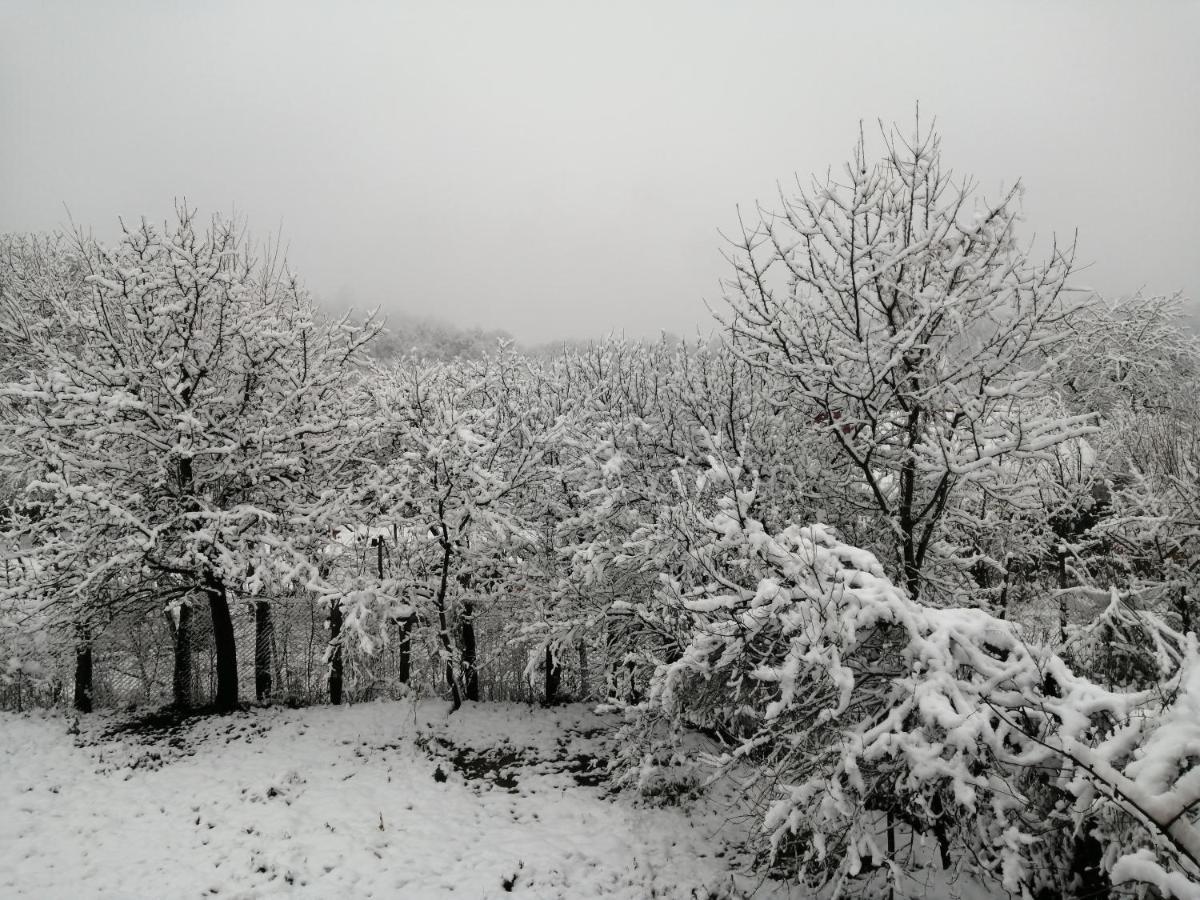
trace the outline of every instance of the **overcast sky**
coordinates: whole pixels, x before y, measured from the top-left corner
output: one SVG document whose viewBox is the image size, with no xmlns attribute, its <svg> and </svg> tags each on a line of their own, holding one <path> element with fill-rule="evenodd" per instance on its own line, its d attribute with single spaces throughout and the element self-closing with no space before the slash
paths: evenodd
<svg viewBox="0 0 1200 900">
<path fill-rule="evenodd" d="M 776 183 L 842 163 L 854 143 L 859 119 L 910 121 L 915 102 L 939 121 L 945 160 L 957 173 L 974 173 L 988 196 L 1022 178 L 1028 232 L 1079 232 L 1080 259 L 1093 264 L 1078 280 L 1109 293 L 1181 290 L 1200 301 L 1200 2 L 956 3 L 645 2 L 135 3 L 0 0 L 0 231 L 48 230 L 74 220 L 110 234 L 117 216 L 164 218 L 178 196 L 207 212 L 242 213 L 257 236 L 282 228 L 293 266 L 318 296 L 507 330 L 530 342 L 619 331 L 638 336 L 710 328 L 704 300 L 716 300 L 725 269 L 718 232 L 736 223 L 736 207 L 772 199 Z"/>
</svg>

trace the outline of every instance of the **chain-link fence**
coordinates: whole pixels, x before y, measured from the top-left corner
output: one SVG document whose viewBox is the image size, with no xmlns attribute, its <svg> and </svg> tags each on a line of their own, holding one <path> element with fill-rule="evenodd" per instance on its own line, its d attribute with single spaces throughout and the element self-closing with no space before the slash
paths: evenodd
<svg viewBox="0 0 1200 900">
<path fill-rule="evenodd" d="M 119 617 L 92 640 L 93 702 L 98 709 L 161 706 L 172 702 L 175 671 L 175 627 L 168 614 L 160 611 Z M 417 695 L 450 697 L 440 640 L 432 622 L 416 621 L 411 627 L 406 680 L 402 627 L 397 621 L 374 641 L 369 653 L 348 633 L 342 648 L 344 702 Z M 298 598 L 272 606 L 270 638 L 271 701 L 307 705 L 329 702 L 330 638 L 327 607 L 312 598 Z M 480 700 L 539 702 L 545 698 L 545 651 L 536 640 L 513 638 L 514 601 L 493 597 L 473 614 Z M 41 665 L 13 672 L 0 681 L 0 709 L 17 710 L 71 703 L 74 683 L 74 646 L 47 649 Z M 558 699 L 582 699 L 598 696 L 604 685 L 603 648 L 584 641 L 556 653 Z M 191 703 L 200 708 L 216 699 L 217 657 L 208 609 L 202 602 L 194 609 L 189 630 Z M 237 603 L 231 607 L 237 651 L 239 695 L 244 701 L 256 699 L 256 624 L 253 604 Z M 456 647 L 462 647 L 462 619 L 452 614 L 449 623 Z"/>
</svg>

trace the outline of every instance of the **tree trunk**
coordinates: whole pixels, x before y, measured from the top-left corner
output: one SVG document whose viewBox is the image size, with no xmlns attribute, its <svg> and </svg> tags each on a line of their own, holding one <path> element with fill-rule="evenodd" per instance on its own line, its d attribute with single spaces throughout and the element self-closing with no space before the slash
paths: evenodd
<svg viewBox="0 0 1200 900">
<path fill-rule="evenodd" d="M 330 645 L 330 666 L 328 680 L 328 686 L 330 702 L 335 705 L 340 705 L 342 701 L 344 665 L 341 639 L 343 620 L 343 613 L 339 600 L 331 604 L 329 615 Z"/>
<path fill-rule="evenodd" d="M 439 636 L 445 659 L 446 677 L 450 687 L 452 696 L 452 713 L 461 707 L 462 699 L 453 662 L 453 650 L 450 632 L 446 614 L 446 602 L 449 580 L 449 571 L 453 552 L 452 545 L 446 536 L 447 531 L 444 520 L 441 524 L 441 544 L 443 553 L 438 593 L 435 597 L 439 620 Z"/>
<path fill-rule="evenodd" d="M 214 648 L 217 678 L 214 705 L 218 711 L 227 712 L 236 709 L 239 697 L 236 639 L 229 607 L 226 588 L 223 581 L 209 567 L 204 574 L 205 590 L 208 597 L 212 619 Z"/>
<path fill-rule="evenodd" d="M 1077 880 L 1077 884 L 1075 896 L 1105 900 L 1113 896 L 1113 886 L 1104 865 L 1105 849 L 1090 829 L 1076 837 L 1074 841 L 1070 870 Z"/>
<path fill-rule="evenodd" d="M 461 631 L 463 643 L 463 674 L 465 698 L 470 701 L 479 701 L 479 684 L 477 664 L 477 649 L 473 615 L 474 611 L 471 603 L 465 601 L 461 625 Z"/>
<path fill-rule="evenodd" d="M 909 551 L 911 547 L 905 546 L 905 557 L 903 565 L 903 573 L 906 592 L 911 600 L 917 602 L 919 598 L 921 584 L 920 577 L 920 570 L 912 560 Z"/>
<path fill-rule="evenodd" d="M 917 477 L 915 460 L 912 450 L 919 443 L 921 435 L 920 410 L 910 409 L 907 416 L 905 456 L 901 464 L 899 475 L 899 499 L 897 520 L 900 528 L 902 570 L 905 589 L 913 602 L 918 602 L 920 589 L 920 569 L 917 546 L 917 523 L 914 517 L 914 501 Z"/>
<path fill-rule="evenodd" d="M 188 602 L 184 602 L 179 606 L 178 621 L 174 630 L 173 700 L 176 708 L 182 710 L 190 709 L 193 703 L 192 628 L 192 605 Z"/>
<path fill-rule="evenodd" d="M 1185 635 L 1193 630 L 1191 611 L 1186 588 L 1181 586 L 1179 589 L 1177 597 L 1177 608 L 1180 618 L 1181 625 L 1180 629 Z"/>
<path fill-rule="evenodd" d="M 273 634 L 270 602 L 260 600 L 255 603 L 255 681 L 256 699 L 261 702 L 269 700 L 272 694 L 272 652 Z"/>
<path fill-rule="evenodd" d="M 89 713 L 93 710 L 93 652 L 90 643 L 82 639 L 76 648 L 76 660 L 74 680 L 74 707 L 78 712 Z"/>
<path fill-rule="evenodd" d="M 895 832 L 896 828 L 894 816 L 892 810 L 888 808 L 886 816 L 887 859 L 889 863 L 895 859 L 896 849 L 896 836 Z M 888 882 L 888 896 L 889 900 L 895 900 L 895 888 L 894 877 L 889 877 Z"/>
<path fill-rule="evenodd" d="M 1059 624 L 1059 639 L 1061 643 L 1065 643 L 1067 638 L 1068 612 L 1067 600 L 1065 592 L 1068 586 L 1067 555 L 1065 548 L 1060 548 L 1058 552 L 1058 585 L 1060 592 L 1058 602 Z"/>
<path fill-rule="evenodd" d="M 408 685 L 410 678 L 411 654 L 411 635 L 414 616 L 407 616 L 400 624 L 399 661 L 399 679 L 401 684 Z"/>
<path fill-rule="evenodd" d="M 557 702 L 561 678 L 561 669 L 549 644 L 547 644 L 545 652 L 545 704 L 550 707 Z"/>
</svg>

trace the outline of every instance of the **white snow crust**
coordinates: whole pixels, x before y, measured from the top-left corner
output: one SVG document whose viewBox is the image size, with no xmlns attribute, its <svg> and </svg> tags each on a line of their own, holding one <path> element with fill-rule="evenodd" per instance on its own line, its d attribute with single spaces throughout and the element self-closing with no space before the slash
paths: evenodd
<svg viewBox="0 0 1200 900">
<path fill-rule="evenodd" d="M 581 785 L 551 757 L 592 756 L 603 766 L 605 753 L 598 734 L 605 721 L 581 706 L 544 710 L 509 704 L 468 705 L 450 717 L 444 703 L 391 702 L 295 710 L 271 708 L 187 721 L 178 733 L 104 735 L 122 719 L 101 714 L 86 719 L 78 735 L 63 718 L 0 714 L 0 897 L 75 898 L 250 897 L 610 897 L 615 898 L 745 896 L 759 880 L 734 873 L 720 834 L 721 819 L 637 806 L 628 795 L 607 796 L 604 785 Z M 460 747 L 526 757 L 526 764 L 504 766 L 499 779 L 468 779 L 451 761 Z M 786 890 L 767 885 L 756 896 L 787 896 Z"/>
</svg>

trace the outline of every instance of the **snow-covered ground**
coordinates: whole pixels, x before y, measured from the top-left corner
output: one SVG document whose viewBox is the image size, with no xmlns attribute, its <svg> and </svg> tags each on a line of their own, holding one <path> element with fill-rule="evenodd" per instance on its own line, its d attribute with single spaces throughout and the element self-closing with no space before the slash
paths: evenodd
<svg viewBox="0 0 1200 900">
<path fill-rule="evenodd" d="M 559 897 L 696 898 L 787 895 L 780 886 L 739 874 L 718 815 L 638 806 L 626 795 L 610 795 L 600 776 L 605 753 L 600 736 L 604 720 L 580 706 L 543 710 L 514 705 L 470 705 L 449 717 L 446 704 L 397 702 L 297 710 L 271 708 L 123 731 L 130 717 L 88 716 L 77 735 L 64 718 L 0 714 L 0 897 L 72 898 L 251 897 L 280 895 L 318 897 Z"/>
</svg>

